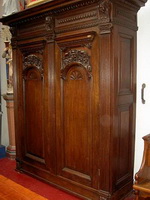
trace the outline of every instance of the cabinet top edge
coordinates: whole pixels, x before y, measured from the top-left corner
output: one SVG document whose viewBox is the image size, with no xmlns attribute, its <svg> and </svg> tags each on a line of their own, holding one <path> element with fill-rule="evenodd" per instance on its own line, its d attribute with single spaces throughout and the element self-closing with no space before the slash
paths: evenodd
<svg viewBox="0 0 150 200">
<path fill-rule="evenodd" d="M 107 2 L 116 3 L 122 3 L 123 5 L 128 4 L 132 5 L 138 9 L 136 10 L 140 9 L 140 7 L 144 6 L 147 1 L 148 0 L 51 0 L 48 2 L 46 2 L 30 8 L 28 8 L 23 11 L 18 12 L 5 17 L 0 18 L 0 23 L 1 21 L 4 25 L 8 25 L 10 26 L 28 18 L 31 18 L 35 16 L 41 15 L 45 13 L 49 13 L 50 14 L 55 11 L 59 13 L 60 9 L 63 12 L 67 11 L 70 9 L 75 9 L 79 7 L 84 7 L 82 6 L 89 5 L 95 3 Z M 67 10 L 63 9 L 63 8 L 67 7 Z"/>
<path fill-rule="evenodd" d="M 42 3 L 38 5 L 31 7 L 28 8 L 22 11 L 9 15 L 5 17 L 0 18 L 0 22 L 1 22 L 5 25 L 10 25 L 18 21 L 23 20 L 30 17 L 34 17 L 34 16 L 38 15 L 55 10 L 62 7 L 71 5 L 75 4 L 79 2 L 81 2 L 84 0 L 51 0 L 48 2 Z"/>
</svg>

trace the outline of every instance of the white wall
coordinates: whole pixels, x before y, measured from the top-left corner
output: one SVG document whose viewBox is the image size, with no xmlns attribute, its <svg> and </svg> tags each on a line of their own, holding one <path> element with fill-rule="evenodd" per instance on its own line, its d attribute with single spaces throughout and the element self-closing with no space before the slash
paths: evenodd
<svg viewBox="0 0 150 200">
<path fill-rule="evenodd" d="M 138 171 L 140 167 L 143 153 L 143 149 L 144 145 L 142 137 L 150 133 L 150 1 L 146 2 L 146 6 L 141 8 L 138 14 L 138 24 L 139 28 L 137 36 L 137 106 L 136 127 L 136 135 L 135 154 L 135 162 L 134 173 Z M 141 87 L 144 82 L 146 84 L 145 93 L 145 97 L 146 103 L 144 104 L 141 103 Z"/>
<path fill-rule="evenodd" d="M 6 78 L 6 67 L 5 60 L 6 59 L 2 58 L 2 53 L 4 49 L 4 43 L 1 37 L 0 38 L 0 68 L 1 84 L 1 94 L 5 94 L 6 92 L 7 85 Z M 7 124 L 6 103 L 2 96 L 1 95 L 2 107 L 2 113 L 3 111 L 2 120 L 2 139 L 1 143 L 6 146 L 8 146 L 9 142 L 8 135 L 8 126 Z M 2 14 L 2 0 L 0 0 L 0 18 Z M 0 32 L 1 30 L 1 25 L 2 25 L 0 22 Z"/>
</svg>

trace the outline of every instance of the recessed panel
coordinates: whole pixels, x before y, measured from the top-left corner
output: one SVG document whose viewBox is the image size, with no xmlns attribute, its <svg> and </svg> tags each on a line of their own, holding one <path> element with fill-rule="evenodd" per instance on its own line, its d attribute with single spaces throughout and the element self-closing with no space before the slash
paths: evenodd
<svg viewBox="0 0 150 200">
<path fill-rule="evenodd" d="M 119 94 L 127 94 L 131 93 L 132 83 L 132 63 L 133 65 L 132 61 L 133 57 L 132 59 L 132 38 L 124 35 L 121 35 L 120 38 L 120 60 L 119 77 Z"/>
<path fill-rule="evenodd" d="M 82 67 L 76 66 L 71 67 L 66 76 L 66 78 L 63 82 L 61 93 L 62 97 L 62 116 L 64 145 L 63 150 L 63 158 L 64 158 L 62 170 L 64 175 L 67 177 L 77 181 L 79 178 L 83 183 L 85 179 L 87 182 L 91 180 L 90 176 L 91 170 L 91 165 L 92 133 L 91 128 L 92 124 L 91 117 L 91 81 L 87 74 L 86 70 Z"/>
<path fill-rule="evenodd" d="M 25 123 L 26 143 L 26 153 L 42 158 L 43 158 L 44 154 L 43 149 L 43 120 L 42 113 L 43 109 L 42 100 L 43 97 L 42 92 L 42 80 L 40 75 L 38 71 L 32 69 L 27 72 L 26 79 L 24 82 L 24 92 L 25 116 Z"/>
</svg>

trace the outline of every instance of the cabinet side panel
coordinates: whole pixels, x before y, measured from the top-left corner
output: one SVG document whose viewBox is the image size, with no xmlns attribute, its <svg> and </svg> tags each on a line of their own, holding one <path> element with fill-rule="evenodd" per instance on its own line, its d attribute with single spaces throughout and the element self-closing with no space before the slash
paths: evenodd
<svg viewBox="0 0 150 200">
<path fill-rule="evenodd" d="M 116 184 L 117 188 L 123 185 L 132 181 L 133 165 L 134 140 L 134 126 L 135 120 L 134 122 L 135 102 L 135 64 L 135 40 L 136 42 L 135 32 L 123 27 L 118 27 L 118 35 L 117 39 L 118 49 L 116 52 L 118 55 L 117 67 L 118 71 L 116 75 L 115 74 L 117 86 L 116 91 L 116 113 L 117 119 L 116 123 L 117 127 L 116 132 L 115 130 L 116 138 L 115 142 L 116 144 L 115 148 L 116 159 L 115 163 L 116 177 Z"/>
</svg>

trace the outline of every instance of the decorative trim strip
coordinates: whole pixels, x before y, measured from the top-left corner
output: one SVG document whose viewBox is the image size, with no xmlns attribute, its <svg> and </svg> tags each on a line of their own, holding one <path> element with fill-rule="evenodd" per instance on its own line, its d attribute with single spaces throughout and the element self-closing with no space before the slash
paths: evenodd
<svg viewBox="0 0 150 200">
<path fill-rule="evenodd" d="M 72 22 L 77 21 L 84 19 L 93 18 L 91 17 L 96 17 L 97 16 L 97 12 L 95 11 L 91 12 L 90 12 L 83 14 L 79 14 L 81 15 L 74 16 L 70 18 L 66 18 L 64 19 L 58 20 L 58 24 L 61 25 L 63 24 Z"/>
</svg>

